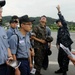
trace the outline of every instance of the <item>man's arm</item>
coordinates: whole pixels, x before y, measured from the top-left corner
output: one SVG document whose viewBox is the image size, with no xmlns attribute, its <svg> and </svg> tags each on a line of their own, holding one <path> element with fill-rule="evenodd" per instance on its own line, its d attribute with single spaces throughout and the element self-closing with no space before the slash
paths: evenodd
<svg viewBox="0 0 75 75">
<path fill-rule="evenodd" d="M 31 36 L 32 39 L 37 41 L 43 44 L 47 43 L 46 42 L 45 40 L 34 37 L 36 36 Z"/>
<path fill-rule="evenodd" d="M 8 47 L 8 57 L 12 57 L 12 55 L 10 49 Z"/>
<path fill-rule="evenodd" d="M 75 52 L 73 52 L 71 53 L 75 55 Z"/>
<path fill-rule="evenodd" d="M 46 43 L 46 41 L 42 39 L 37 38 L 37 37 L 32 35 L 31 38 L 32 39 L 44 44 Z M 35 33 L 36 36 L 38 33 L 38 27 L 36 26 L 34 27 L 32 32 Z"/>
<path fill-rule="evenodd" d="M 47 25 L 46 28 L 47 36 L 51 36 L 51 30 Z"/>
<path fill-rule="evenodd" d="M 56 46 L 60 45 L 60 41 L 59 34 L 60 36 L 59 32 L 60 34 L 60 29 L 58 29 L 57 35 Z M 57 48 L 58 48 L 58 47 L 57 46 Z"/>
<path fill-rule="evenodd" d="M 75 65 L 75 58 L 73 58 L 70 56 L 67 57 L 71 60 L 74 65 Z M 71 53 L 75 55 L 75 52 L 73 52 Z"/>
<path fill-rule="evenodd" d="M 69 56 L 68 57 L 72 62 L 75 66 L 75 58 L 73 58 Z"/>
<path fill-rule="evenodd" d="M 15 35 L 11 36 L 11 38 L 9 40 L 9 44 L 13 58 L 13 60 L 17 60 L 16 56 L 17 48 L 17 43 L 16 45 L 17 40 L 17 36 Z M 15 68 L 15 75 L 20 75 L 20 72 L 18 67 L 16 70 Z"/>
<path fill-rule="evenodd" d="M 14 59 L 13 58 L 13 57 L 9 48 L 8 49 L 8 60 L 6 62 L 7 65 L 9 65 L 9 61 Z"/>
<path fill-rule="evenodd" d="M 8 39 L 12 36 L 12 32 L 9 30 L 8 29 L 6 33 L 8 37 Z"/>
<path fill-rule="evenodd" d="M 34 68 L 33 67 L 31 56 L 31 51 L 29 50 L 30 51 L 29 60 L 30 65 L 30 69 Z"/>
<path fill-rule="evenodd" d="M 56 7 L 58 11 L 59 20 L 60 19 L 63 26 L 66 27 L 67 25 L 66 20 L 65 22 L 64 16 L 61 14 L 60 7 L 59 5 Z"/>
<path fill-rule="evenodd" d="M 9 44 L 11 51 L 12 55 L 14 60 L 16 60 L 16 58 L 17 46 L 16 41 L 17 43 L 17 39 L 16 35 L 15 35 L 11 36 L 11 38 L 9 40 Z"/>
</svg>

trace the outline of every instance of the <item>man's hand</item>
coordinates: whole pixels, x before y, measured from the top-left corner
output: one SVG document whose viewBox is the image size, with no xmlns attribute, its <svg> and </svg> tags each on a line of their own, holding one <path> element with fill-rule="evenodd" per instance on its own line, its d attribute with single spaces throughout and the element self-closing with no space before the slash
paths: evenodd
<svg viewBox="0 0 75 75">
<path fill-rule="evenodd" d="M 58 12 L 60 12 L 60 6 L 59 5 L 55 8 L 57 8 Z"/>
<path fill-rule="evenodd" d="M 34 37 L 36 36 L 31 36 L 31 38 L 43 44 L 47 43 L 46 42 L 45 40 Z"/>
<path fill-rule="evenodd" d="M 75 52 L 73 52 L 71 53 L 75 55 Z"/>
<path fill-rule="evenodd" d="M 31 62 L 30 65 L 30 71 L 33 67 L 33 64 Z"/>
<path fill-rule="evenodd" d="M 31 57 L 34 57 L 35 55 L 34 50 L 35 49 L 31 48 L 30 47 Z"/>
<path fill-rule="evenodd" d="M 6 61 L 6 64 L 9 65 L 9 61 L 13 60 L 13 57 L 11 56 L 7 58 L 9 59 Z"/>
<path fill-rule="evenodd" d="M 68 57 L 75 66 L 75 59 L 69 56 Z"/>
<path fill-rule="evenodd" d="M 45 45 L 46 41 L 41 39 L 40 41 L 43 45 L 44 43 Z"/>
<path fill-rule="evenodd" d="M 56 46 L 59 51 L 59 45 L 56 45 Z"/>
<path fill-rule="evenodd" d="M 20 75 L 20 71 L 17 67 L 17 69 L 15 69 L 15 75 Z"/>
</svg>

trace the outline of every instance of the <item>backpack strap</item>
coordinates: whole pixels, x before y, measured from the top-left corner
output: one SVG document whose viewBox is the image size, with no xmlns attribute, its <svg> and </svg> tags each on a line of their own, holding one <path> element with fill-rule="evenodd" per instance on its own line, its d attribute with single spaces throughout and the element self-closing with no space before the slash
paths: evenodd
<svg viewBox="0 0 75 75">
<path fill-rule="evenodd" d="M 17 39 L 17 51 L 19 47 L 19 37 L 16 33 Z"/>
<path fill-rule="evenodd" d="M 19 38 L 18 34 L 14 34 L 17 36 L 17 47 L 16 56 L 18 51 L 19 45 Z"/>
<path fill-rule="evenodd" d="M 14 29 L 14 32 L 17 37 L 17 49 L 18 51 L 19 43 L 19 37 L 17 33 L 16 33 Z"/>
</svg>

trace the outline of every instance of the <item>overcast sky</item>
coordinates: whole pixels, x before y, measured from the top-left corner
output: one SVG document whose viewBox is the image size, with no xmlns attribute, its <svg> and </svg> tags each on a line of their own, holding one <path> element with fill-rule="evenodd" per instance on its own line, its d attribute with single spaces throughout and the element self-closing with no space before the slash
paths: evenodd
<svg viewBox="0 0 75 75">
<path fill-rule="evenodd" d="M 6 0 L 6 4 L 3 8 L 3 16 L 5 16 L 12 15 L 10 16 L 15 15 L 21 16 L 27 14 L 31 17 L 35 17 L 45 15 L 49 17 L 56 18 L 57 19 L 58 18 L 57 13 L 56 6 L 59 4 L 61 6 L 61 10 L 63 14 L 64 15 L 66 20 L 70 21 L 74 21 L 75 23 L 75 0 Z"/>
</svg>

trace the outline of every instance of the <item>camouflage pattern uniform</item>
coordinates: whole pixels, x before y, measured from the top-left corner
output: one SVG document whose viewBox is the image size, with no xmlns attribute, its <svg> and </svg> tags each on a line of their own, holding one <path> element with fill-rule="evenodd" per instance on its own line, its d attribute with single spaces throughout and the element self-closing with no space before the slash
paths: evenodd
<svg viewBox="0 0 75 75">
<path fill-rule="evenodd" d="M 40 71 L 42 67 L 42 63 L 44 58 L 45 48 L 45 44 L 43 44 L 35 40 L 34 41 L 34 49 L 35 53 L 34 60 L 34 66 L 36 69 L 36 74 L 34 75 L 40 75 Z M 46 38 L 46 27 L 41 27 L 43 26 L 39 24 L 39 25 L 34 27 L 33 30 L 33 31 L 36 35 L 36 38 L 45 40 Z"/>
</svg>

